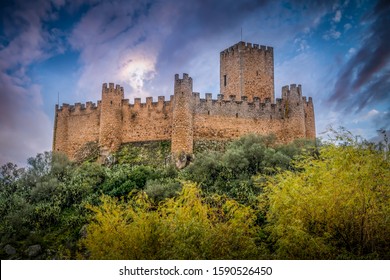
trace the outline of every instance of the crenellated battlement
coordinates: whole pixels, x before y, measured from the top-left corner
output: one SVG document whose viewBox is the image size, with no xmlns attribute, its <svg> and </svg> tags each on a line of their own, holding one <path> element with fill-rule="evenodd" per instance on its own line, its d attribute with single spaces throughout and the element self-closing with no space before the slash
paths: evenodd
<svg viewBox="0 0 390 280">
<path fill-rule="evenodd" d="M 266 98 L 262 100 L 258 97 L 254 97 L 253 100 L 248 100 L 247 96 L 236 97 L 238 95 L 230 95 L 226 99 L 223 94 L 218 94 L 216 99 L 213 99 L 213 93 L 205 93 L 205 98 L 201 98 L 199 92 L 192 92 L 192 99 L 194 100 L 194 104 L 210 104 L 208 108 L 211 109 L 214 107 L 219 108 L 226 108 L 234 103 L 237 109 L 241 112 L 240 106 L 242 106 L 243 110 L 247 110 L 248 107 L 255 108 L 260 112 L 266 110 L 271 107 L 281 111 L 285 109 L 285 101 L 294 99 L 301 100 L 303 104 L 312 104 L 313 102 L 311 97 L 308 98 L 302 95 L 302 90 L 301 85 L 291 84 L 292 85 L 282 87 L 282 98 L 277 98 L 276 103 L 272 103 L 270 98 Z M 122 99 L 122 107 L 125 108 L 127 107 L 132 108 L 157 108 L 155 109 L 161 108 L 170 107 L 175 96 L 171 95 L 167 101 L 164 96 L 158 96 L 156 101 L 153 97 L 146 97 L 145 102 L 141 102 L 141 98 L 134 98 L 134 102 L 132 104 L 129 99 Z M 75 103 L 73 106 L 66 103 L 59 107 L 56 104 L 56 111 L 66 111 L 72 113 L 80 113 L 84 112 L 87 113 L 100 109 L 101 99 L 96 104 L 90 101 L 86 102 L 85 104 L 79 103 Z M 112 87 L 107 87 L 107 84 L 103 84 L 104 89 L 112 92 L 117 90 L 122 91 L 123 88 L 117 86 L 116 88 Z M 191 81 L 192 79 L 188 75 L 184 75 L 183 79 L 178 79 L 176 74 L 174 79 L 182 82 L 184 80 Z"/>
<path fill-rule="evenodd" d="M 89 101 L 84 104 L 78 102 L 72 105 L 65 103 L 61 104 L 63 105 L 61 106 L 56 105 L 56 111 L 59 112 L 63 111 L 74 112 L 86 111 L 86 112 L 99 109 L 98 108 L 98 106 L 94 103 L 90 101 Z"/>
<path fill-rule="evenodd" d="M 254 44 L 247 42 L 240 41 L 240 42 L 220 52 L 220 55 L 223 56 L 233 55 L 238 53 L 238 51 L 251 52 L 262 52 L 266 53 L 273 54 L 273 47 L 256 44 Z"/>
<path fill-rule="evenodd" d="M 183 73 L 183 78 L 181 79 L 179 78 L 179 74 L 175 74 L 175 84 L 178 83 L 178 84 L 183 83 L 191 83 L 192 85 L 192 78 L 190 77 L 189 76 L 187 73 Z"/>
<path fill-rule="evenodd" d="M 310 103 L 306 101 L 306 97 L 301 97 L 303 102 L 299 102 L 295 107 L 291 107 L 292 96 L 298 96 L 301 89 L 301 87 L 293 84 L 287 87 L 285 98 L 277 98 L 275 103 L 272 103 L 270 98 L 265 98 L 262 100 L 258 97 L 253 98 L 253 100 L 248 100 L 247 96 L 242 96 L 239 98 L 235 95 L 230 95 L 229 98 L 225 98 L 222 94 L 217 94 L 217 99 L 213 99 L 211 93 L 206 93 L 204 98 L 200 98 L 200 94 L 197 92 L 193 92 L 192 96 L 195 106 L 195 114 L 200 114 L 218 116 L 227 116 L 245 118 L 251 119 L 251 118 L 267 120 L 271 118 L 275 121 L 281 121 L 293 114 L 292 111 L 300 110 L 303 112 L 304 104 L 308 105 Z"/>
<path fill-rule="evenodd" d="M 102 88 L 102 94 L 105 93 L 113 93 L 122 94 L 124 93 L 124 89 L 120 85 L 116 85 L 116 87 L 114 83 L 109 83 L 107 87 L 107 83 L 103 83 Z"/>
<path fill-rule="evenodd" d="M 122 105 L 125 109 L 126 107 L 135 108 L 151 108 L 155 107 L 156 108 L 160 108 L 168 106 L 170 106 L 173 96 L 171 96 L 171 100 L 165 100 L 165 96 L 158 96 L 157 99 L 157 103 L 154 99 L 154 97 L 146 97 L 146 101 L 145 102 L 141 102 L 141 98 L 134 98 L 134 102 L 132 104 L 129 99 L 123 99 L 122 101 Z"/>
<path fill-rule="evenodd" d="M 292 84 L 289 86 L 287 85 L 282 87 L 282 99 L 292 100 L 301 101 L 302 99 L 302 90 L 301 85 Z"/>
</svg>

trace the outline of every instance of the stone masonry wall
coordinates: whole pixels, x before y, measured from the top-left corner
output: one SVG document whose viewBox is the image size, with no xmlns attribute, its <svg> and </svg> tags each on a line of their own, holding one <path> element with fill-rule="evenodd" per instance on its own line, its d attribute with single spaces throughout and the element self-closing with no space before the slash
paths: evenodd
<svg viewBox="0 0 390 280">
<path fill-rule="evenodd" d="M 167 140 L 171 139 L 172 130 L 171 126 L 172 122 L 172 101 L 165 101 L 165 97 L 161 96 L 158 98 L 158 102 L 153 102 L 153 98 L 149 97 L 146 99 L 146 103 L 142 103 L 140 98 L 135 99 L 134 104 L 129 104 L 129 99 L 123 100 L 122 107 L 123 120 L 121 132 L 122 132 L 122 143 L 134 142 L 143 141 Z"/>
<path fill-rule="evenodd" d="M 220 53 L 220 86 L 221 92 L 227 100 L 230 95 L 236 95 L 238 99 L 242 96 L 247 96 L 249 101 L 252 101 L 254 97 L 259 97 L 262 101 L 269 97 L 271 102 L 274 102 L 274 67 L 273 48 L 244 42 L 240 42 Z"/>
<path fill-rule="evenodd" d="M 91 102 L 87 102 L 86 106 L 79 103 L 71 106 L 66 104 L 56 110 L 56 117 L 54 138 L 53 145 L 53 151 L 58 151 L 67 154 L 69 158 L 73 159 L 75 158 L 75 154 L 86 142 L 98 142 L 100 129 L 100 104 L 97 106 Z"/>
</svg>

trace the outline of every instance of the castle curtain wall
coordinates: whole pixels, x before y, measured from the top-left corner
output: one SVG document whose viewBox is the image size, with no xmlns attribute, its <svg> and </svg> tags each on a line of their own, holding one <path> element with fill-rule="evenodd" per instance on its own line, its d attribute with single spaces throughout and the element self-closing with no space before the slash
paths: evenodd
<svg viewBox="0 0 390 280">
<path fill-rule="evenodd" d="M 129 100 L 124 100 L 122 107 L 123 116 L 122 131 L 122 140 L 124 143 L 131 142 L 144 141 L 167 140 L 171 140 L 172 108 L 171 101 L 165 101 L 165 97 L 158 97 L 158 102 L 153 102 L 153 98 L 147 98 L 146 103 L 141 103 L 141 99 L 137 98 L 133 104 L 129 104 Z"/>
<path fill-rule="evenodd" d="M 100 124 L 100 105 L 96 106 L 92 103 L 88 102 L 86 106 L 78 103 L 72 106 L 65 104 L 55 112 L 57 115 L 55 123 L 55 133 L 53 145 L 53 151 L 65 153 L 69 158 L 74 159 L 75 153 L 85 144 L 89 142 L 98 142 L 99 138 Z"/>
</svg>

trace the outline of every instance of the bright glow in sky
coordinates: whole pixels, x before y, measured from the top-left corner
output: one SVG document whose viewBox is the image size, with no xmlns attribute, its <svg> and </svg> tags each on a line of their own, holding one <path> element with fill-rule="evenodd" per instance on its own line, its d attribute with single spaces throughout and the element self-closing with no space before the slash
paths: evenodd
<svg viewBox="0 0 390 280">
<path fill-rule="evenodd" d="M 387 0 L 370 1 L 366 0 L 322 1 L 258 1 L 254 0 L 196 1 L 179 1 L 175 0 L 153 1 L 43 0 L 33 1 L 0 1 L 0 165 L 9 161 L 22 165 L 26 164 L 26 158 L 51 149 L 54 117 L 54 107 L 60 94 L 60 104 L 100 100 L 102 83 L 114 82 L 124 87 L 126 97 L 132 102 L 135 97 L 142 97 L 164 95 L 168 98 L 173 92 L 174 74 L 188 73 L 194 79 L 194 90 L 201 93 L 212 92 L 214 99 L 219 92 L 219 52 L 241 40 L 241 27 L 243 31 L 243 41 L 274 47 L 275 63 L 275 85 L 276 97 L 280 97 L 281 87 L 292 83 L 301 84 L 304 96 L 313 96 L 315 108 L 317 137 L 331 125 L 335 127 L 342 126 L 368 139 L 376 138 L 379 128 L 390 130 L 390 4 Z"/>
</svg>

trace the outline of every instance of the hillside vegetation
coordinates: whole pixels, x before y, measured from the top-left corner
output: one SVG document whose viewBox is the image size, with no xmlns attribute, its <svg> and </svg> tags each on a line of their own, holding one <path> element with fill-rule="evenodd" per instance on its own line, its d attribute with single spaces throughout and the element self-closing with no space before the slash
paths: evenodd
<svg viewBox="0 0 390 280">
<path fill-rule="evenodd" d="M 308 141 L 297 141 L 289 145 L 275 146 L 273 137 L 247 135 L 227 145 L 224 151 L 205 151 L 197 153 L 189 166 L 179 171 L 172 165 L 158 164 L 151 154 L 143 158 L 136 154 L 144 149 L 128 147 L 115 155 L 116 161 L 108 167 L 94 162 L 72 163 L 63 155 L 46 152 L 28 160 L 28 167 L 22 169 L 11 163 L 0 168 L 0 247 L 1 259 L 390 259 L 390 166 L 387 143 L 378 146 L 359 139 L 346 132 L 340 132 L 331 143 L 315 143 Z"/>
</svg>

